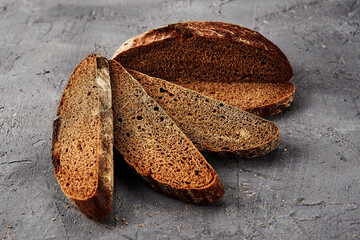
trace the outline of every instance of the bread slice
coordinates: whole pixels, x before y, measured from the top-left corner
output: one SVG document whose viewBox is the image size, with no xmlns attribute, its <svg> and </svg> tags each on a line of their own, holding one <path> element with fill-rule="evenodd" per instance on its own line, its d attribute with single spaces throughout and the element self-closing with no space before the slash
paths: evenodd
<svg viewBox="0 0 360 240">
<path fill-rule="evenodd" d="M 190 203 L 203 204 L 212 202 L 221 198 L 224 194 L 224 188 L 216 173 L 201 154 L 192 143 L 165 112 L 155 100 L 151 98 L 136 80 L 135 80 L 118 62 L 109 60 L 114 114 L 114 144 L 117 149 L 123 156 L 126 162 L 144 179 L 156 190 L 170 196 Z"/>
<path fill-rule="evenodd" d="M 255 84 L 245 85 L 238 83 L 247 82 L 288 82 L 293 74 L 291 66 L 284 53 L 270 41 L 255 31 L 233 24 L 214 22 L 186 22 L 173 24 L 152 30 L 132 38 L 121 45 L 112 58 L 117 60 L 126 68 L 132 69 L 156 77 L 161 78 L 200 92 L 206 95 L 231 104 L 245 110 L 250 105 L 253 112 L 262 116 L 277 113 L 290 104 L 295 90 L 293 84 L 277 85 L 259 85 Z M 268 103 L 264 100 L 262 95 L 257 94 L 259 89 L 264 87 L 268 89 L 265 93 L 280 92 L 281 97 L 269 96 L 273 101 Z M 237 95 L 250 87 L 256 87 L 252 94 L 239 101 L 243 96 Z M 197 86 L 204 83 L 201 89 Z M 223 97 L 224 92 L 229 96 Z"/>
<path fill-rule="evenodd" d="M 180 86 L 158 78 L 148 76 L 133 70 L 128 70 L 133 77 L 137 79 L 151 97 L 155 99 L 186 135 L 200 151 L 224 154 L 232 153 L 239 157 L 251 158 L 261 156 L 273 150 L 278 146 L 280 138 L 279 130 L 276 124 L 227 104 Z"/>
<path fill-rule="evenodd" d="M 262 82 L 234 82 L 230 83 L 220 82 L 212 82 L 196 81 L 179 83 L 175 81 L 172 82 L 176 84 L 195 91 L 210 97 L 229 104 L 233 106 L 259 116 L 267 116 L 279 113 L 286 108 L 289 107 L 293 100 L 295 92 L 295 86 L 290 82 L 270 82 L 266 83 Z"/>
<path fill-rule="evenodd" d="M 97 220 L 102 220 L 109 214 L 112 209 L 113 189 L 113 123 L 111 95 L 111 89 L 108 63 L 106 59 L 95 54 L 91 54 L 76 67 L 69 80 L 62 95 L 57 112 L 57 117 L 53 125 L 52 152 L 52 158 L 55 174 L 61 188 L 65 194 L 76 207 L 88 217 Z"/>
</svg>

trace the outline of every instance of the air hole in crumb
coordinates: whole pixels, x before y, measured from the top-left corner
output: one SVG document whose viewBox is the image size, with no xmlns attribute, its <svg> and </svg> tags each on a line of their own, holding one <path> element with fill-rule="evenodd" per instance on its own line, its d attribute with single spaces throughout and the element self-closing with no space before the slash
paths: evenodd
<svg viewBox="0 0 360 240">
<path fill-rule="evenodd" d="M 230 150 L 230 148 L 226 147 L 222 147 L 223 150 Z"/>
<path fill-rule="evenodd" d="M 118 120 L 121 124 L 123 122 L 122 118 L 119 118 Z"/>
<path fill-rule="evenodd" d="M 125 136 L 130 137 L 130 134 L 128 133 L 125 134 L 127 135 Z"/>
<path fill-rule="evenodd" d="M 220 103 L 220 107 L 223 107 L 224 106 L 223 103 Z"/>
<path fill-rule="evenodd" d="M 265 61 L 261 61 L 261 65 L 265 65 L 267 63 Z"/>
<path fill-rule="evenodd" d="M 195 170 L 195 175 L 199 175 L 199 171 L 197 170 Z"/>
<path fill-rule="evenodd" d="M 69 187 L 70 185 L 70 183 L 66 183 L 66 187 Z"/>
<path fill-rule="evenodd" d="M 136 116 L 137 120 L 142 120 L 144 118 L 141 116 L 137 116 L 137 118 Z"/>
<path fill-rule="evenodd" d="M 248 78 L 248 77 L 252 75 L 249 74 L 241 76 L 241 80 Z"/>
<path fill-rule="evenodd" d="M 164 121 L 164 117 L 160 117 L 160 121 Z"/>
<path fill-rule="evenodd" d="M 89 93 L 86 95 L 90 96 L 91 94 L 91 92 L 87 92 Z"/>
<path fill-rule="evenodd" d="M 223 116 L 219 116 L 224 119 L 225 119 L 225 116 L 221 115 Z"/>
<path fill-rule="evenodd" d="M 166 91 L 162 88 L 160 88 L 160 92 L 162 93 Z"/>
<path fill-rule="evenodd" d="M 154 111 L 159 111 L 159 108 L 158 107 L 154 107 Z"/>
<path fill-rule="evenodd" d="M 83 148 L 81 142 L 78 142 L 78 149 L 81 151 L 83 151 Z"/>
</svg>

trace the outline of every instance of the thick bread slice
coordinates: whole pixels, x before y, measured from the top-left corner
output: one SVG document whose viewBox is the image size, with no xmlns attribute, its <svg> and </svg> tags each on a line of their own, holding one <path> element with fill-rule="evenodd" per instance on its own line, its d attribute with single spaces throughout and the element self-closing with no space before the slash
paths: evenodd
<svg viewBox="0 0 360 240">
<path fill-rule="evenodd" d="M 120 64 L 115 61 L 109 60 L 114 114 L 114 144 L 129 165 L 156 190 L 170 196 L 187 202 L 199 204 L 209 203 L 219 199 L 224 195 L 224 188 L 216 173 L 201 154 L 192 143 L 165 112 L 156 101 L 149 96 L 141 86 Z"/>
<path fill-rule="evenodd" d="M 111 89 L 109 73 L 109 66 L 106 59 L 95 54 L 91 54 L 76 67 L 69 80 L 63 92 L 62 97 L 57 110 L 57 117 L 53 125 L 52 154 L 52 159 L 56 177 L 65 195 L 76 205 L 78 209 L 88 217 L 97 220 L 102 220 L 109 214 L 112 209 L 113 189 L 113 122 L 111 96 Z"/>
<path fill-rule="evenodd" d="M 133 70 L 129 70 L 130 74 L 139 81 L 149 95 L 153 97 L 201 152 L 210 152 L 223 154 L 233 153 L 239 157 L 244 157 L 248 158 L 261 156 L 273 150 L 278 146 L 280 138 L 279 130 L 276 124 L 212 98 L 208 97 L 199 93 L 158 78 L 151 77 Z"/>
<path fill-rule="evenodd" d="M 289 107 L 293 100 L 295 92 L 295 86 L 290 82 L 270 82 L 266 83 L 262 82 L 233 82 L 229 83 L 223 82 L 208 82 L 200 81 L 184 82 L 180 83 L 173 81 L 174 83 L 203 94 L 210 97 L 227 103 L 238 108 L 259 116 L 267 116 L 279 113 L 286 108 Z"/>
<path fill-rule="evenodd" d="M 231 99 L 243 98 L 237 94 L 242 92 L 242 88 L 237 89 L 239 82 L 284 82 L 289 81 L 293 74 L 291 66 L 284 53 L 270 41 L 255 31 L 233 24 L 214 22 L 187 22 L 173 24 L 152 30 L 132 38 L 121 45 L 112 58 L 117 60 L 126 68 L 132 69 L 152 76 L 164 79 L 197 91 L 204 90 L 200 93 L 210 96 L 208 92 L 216 92 L 211 96 L 233 105 L 234 103 Z M 274 98 L 275 104 L 266 104 L 262 97 L 255 94 L 246 99 L 252 105 L 251 109 L 259 109 L 255 113 L 270 115 L 278 112 L 290 104 L 292 98 L 288 97 L 284 104 L 282 98 Z M 207 83 L 201 89 L 197 88 L 199 81 Z M 224 90 L 229 96 L 224 99 L 220 96 Z M 246 109 L 246 105 L 236 104 L 240 109 Z M 228 90 L 236 87 L 232 92 Z M 289 93 L 280 93 L 285 96 Z M 268 108 L 264 112 L 262 108 Z"/>
</svg>

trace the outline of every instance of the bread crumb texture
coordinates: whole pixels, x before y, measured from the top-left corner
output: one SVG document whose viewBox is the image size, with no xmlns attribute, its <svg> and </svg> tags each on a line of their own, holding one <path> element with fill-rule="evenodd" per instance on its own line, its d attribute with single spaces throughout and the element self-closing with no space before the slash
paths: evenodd
<svg viewBox="0 0 360 240">
<path fill-rule="evenodd" d="M 127 162 L 134 167 L 137 172 L 144 176 L 150 176 L 157 181 L 179 188 L 188 189 L 201 188 L 210 184 L 214 178 L 215 172 L 202 156 L 171 119 L 157 103 L 156 101 L 149 96 L 136 80 L 132 78 L 130 74 L 117 63 L 111 60 L 110 63 L 113 97 L 114 119 L 114 141 L 117 148 L 122 154 Z"/>
<path fill-rule="evenodd" d="M 200 151 L 223 152 L 235 152 L 244 157 L 250 157 L 259 156 L 267 153 L 277 147 L 279 139 L 279 130 L 276 124 L 227 104 L 172 83 L 131 70 L 129 71 L 141 84 L 149 94 L 156 100 Z"/>
<path fill-rule="evenodd" d="M 198 150 L 154 99 L 150 97 L 139 83 L 116 61 L 110 60 L 109 63 L 111 76 L 114 116 L 114 144 L 129 165 L 156 190 L 172 197 L 188 202 L 199 204 L 204 204 L 212 202 L 221 198 L 224 194 L 224 188 L 220 180 L 215 172 Z"/>
<path fill-rule="evenodd" d="M 77 199 L 86 198 L 93 195 L 97 187 L 98 176 L 99 134 L 100 122 L 99 97 L 95 81 L 96 77 L 96 57 L 88 57 L 81 62 L 76 68 L 70 78 L 64 90 L 57 114 L 61 124 L 57 138 L 58 144 L 62 149 L 57 149 L 59 152 L 59 156 L 54 164 L 56 165 L 55 173 L 60 185 L 65 193 L 70 196 L 76 196 Z"/>
</svg>

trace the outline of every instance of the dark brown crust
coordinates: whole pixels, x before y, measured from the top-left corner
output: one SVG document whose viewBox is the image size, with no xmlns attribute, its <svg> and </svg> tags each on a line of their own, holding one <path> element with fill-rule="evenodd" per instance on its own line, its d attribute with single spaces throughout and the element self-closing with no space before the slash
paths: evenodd
<svg viewBox="0 0 360 240">
<path fill-rule="evenodd" d="M 59 166 L 60 157 L 61 147 L 60 143 L 58 141 L 59 134 L 61 122 L 60 124 L 60 117 L 58 116 L 54 119 L 53 124 L 52 143 L 51 154 L 52 158 L 52 162 L 55 172 L 56 172 Z"/>
<path fill-rule="evenodd" d="M 293 71 L 289 62 L 285 54 L 274 44 L 259 33 L 257 32 L 241 26 L 227 23 L 217 22 L 185 22 L 181 23 L 177 23 L 154 29 L 130 39 L 120 46 L 118 50 L 114 53 L 113 59 L 119 61 L 120 55 L 127 51 L 133 51 L 134 49 L 143 47 L 158 42 L 166 40 L 181 41 L 192 38 L 209 38 L 235 43 L 246 44 L 255 48 L 261 49 L 269 54 L 282 59 L 288 67 L 284 73 L 285 74 L 284 81 L 289 81 L 293 75 Z"/>
<path fill-rule="evenodd" d="M 194 189 L 176 189 L 169 185 L 161 183 L 155 180 L 150 176 L 142 176 L 153 189 L 164 194 L 176 199 L 178 199 L 187 203 L 204 205 L 209 204 L 222 198 L 225 192 L 225 190 L 218 176 L 216 175 L 212 182 L 208 185 L 202 188 Z"/>
<path fill-rule="evenodd" d="M 107 87 L 105 83 L 101 92 L 99 89 L 100 113 L 100 120 L 101 124 L 99 138 L 100 143 L 99 150 L 99 160 L 98 181 L 96 190 L 92 196 L 86 199 L 77 198 L 76 196 L 67 196 L 72 203 L 84 214 L 88 217 L 99 221 L 105 218 L 112 211 L 113 187 L 113 146 L 112 148 L 113 137 L 112 122 L 113 124 L 111 104 L 111 92 L 110 85 L 109 68 L 107 60 L 104 58 L 95 54 L 90 54 L 87 58 L 95 58 L 96 68 L 97 68 L 95 77 L 108 82 Z M 52 150 L 52 158 L 55 174 L 56 175 L 59 165 L 61 149 L 61 144 L 59 140 L 59 134 L 61 127 L 61 107 L 65 97 L 64 92 L 58 108 L 57 115 L 58 115 L 53 124 Z M 68 82 L 67 87 L 71 87 L 71 82 Z M 76 67 L 73 73 L 74 74 Z"/>
</svg>

